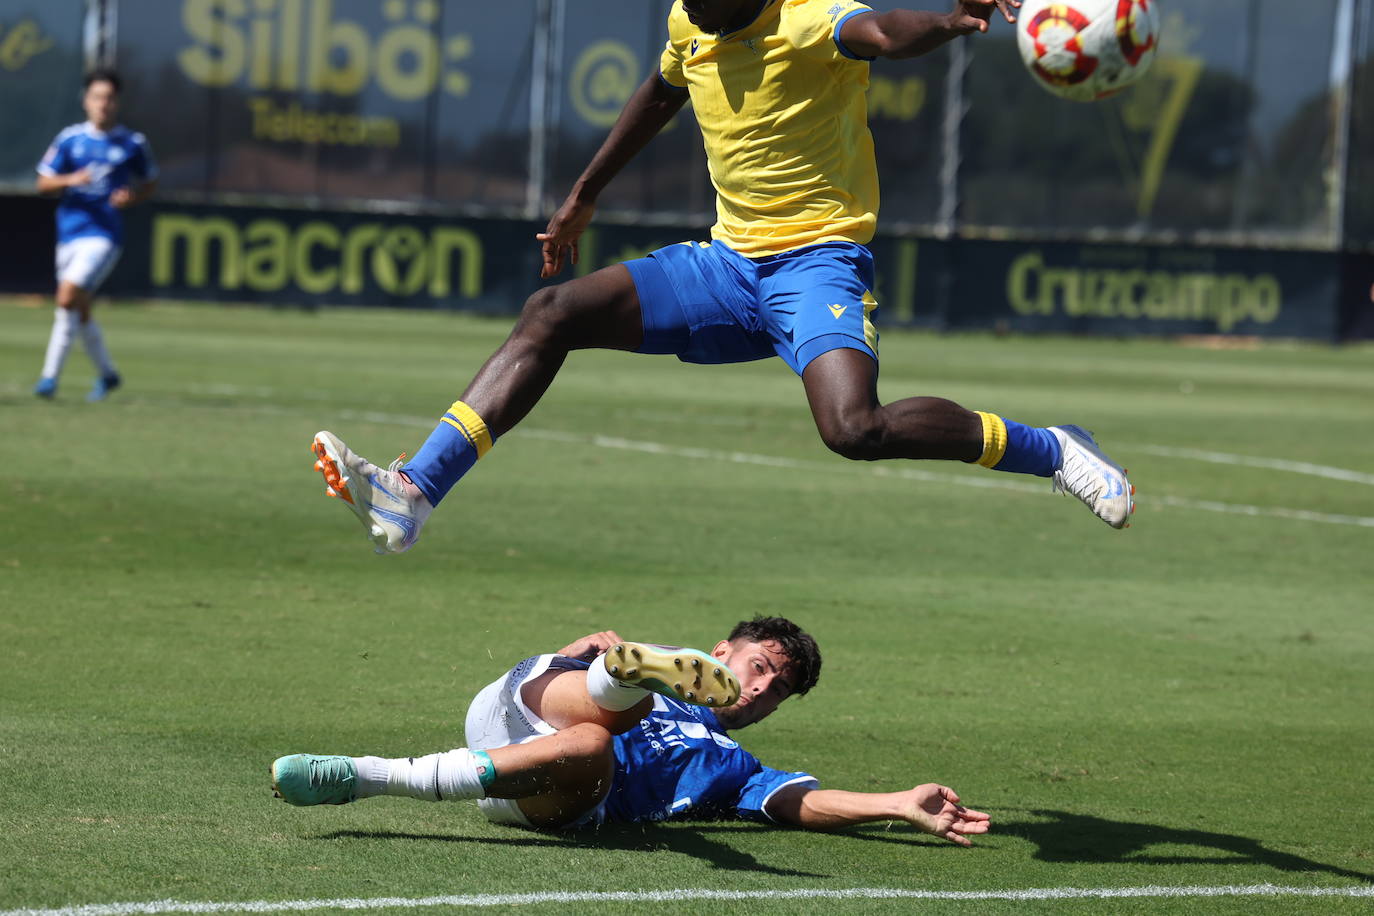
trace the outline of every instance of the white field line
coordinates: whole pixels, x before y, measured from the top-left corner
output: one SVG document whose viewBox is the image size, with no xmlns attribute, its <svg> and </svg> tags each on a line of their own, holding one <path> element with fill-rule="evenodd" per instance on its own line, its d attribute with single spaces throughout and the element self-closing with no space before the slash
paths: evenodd
<svg viewBox="0 0 1374 916">
<path fill-rule="evenodd" d="M 685 901 L 892 900 L 956 901 L 989 900 L 1031 901 L 1077 899 L 1254 897 L 1293 898 L 1337 897 L 1374 898 L 1374 886 L 1318 887 L 1296 887 L 1261 884 L 1232 886 L 1150 886 L 1111 888 L 1041 888 L 981 891 L 932 891 L 878 888 L 720 891 L 703 889 L 677 889 L 657 891 L 586 892 L 540 892 L 517 894 L 480 894 L 421 897 L 393 897 L 203 902 L 168 900 L 80 905 L 46 909 L 42 908 L 1 910 L 0 916 L 139 916 L 170 913 L 259 913 L 392 908 L 512 906 L 538 904 L 623 903 L 667 903 Z"/>
<path fill-rule="evenodd" d="M 1374 474 L 1318 464 L 1258 456 L 1248 456 L 1214 451 L 1149 444 L 1129 446 L 1134 450 L 1158 456 L 1234 466 L 1241 466 L 1288 472 L 1365 485 L 1374 486 Z M 279 392 L 269 387 L 212 384 L 187 386 L 187 391 L 223 396 L 251 395 L 269 399 L 278 397 Z M 627 416 L 666 423 L 684 423 L 680 416 L 666 411 L 633 410 L 624 412 Z M 726 426 L 745 426 L 751 421 L 742 417 L 692 417 L 690 424 Z M 337 401 L 337 396 L 325 391 L 293 391 L 293 397 L 324 401 Z M 407 426 L 412 420 L 428 426 L 434 419 L 406 417 Z M 382 417 L 398 415 L 377 414 Z"/>
<path fill-rule="evenodd" d="M 519 426 L 508 435 L 643 453 L 662 456 L 732 463 L 834 474 L 839 464 L 743 452 L 679 446 L 591 434 L 577 434 Z M 1032 483 L 1006 475 L 984 475 L 972 476 L 931 471 L 889 462 L 851 466 L 848 470 L 866 472 L 874 476 L 926 482 L 1039 494 L 1049 492 L 1048 485 Z M 1266 517 L 1297 521 L 1374 528 L 1374 518 L 1279 507 L 1267 507 L 1165 496 L 1159 499 L 1158 504 L 1172 507 L 1255 517 Z M 338 411 L 338 417 L 375 423 L 429 428 L 435 421 L 429 418 L 374 412 Z"/>
<path fill-rule="evenodd" d="M 1154 445 L 1139 446 L 1140 451 L 1163 457 L 1188 459 L 1224 465 L 1241 466 L 1289 472 L 1370 486 L 1374 486 L 1374 475 L 1351 470 L 1303 462 L 1297 462 L 1280 459 L 1239 455 L 1203 450 Z"/>
<path fill-rule="evenodd" d="M 508 435 L 681 458 L 745 464 L 834 474 L 837 464 L 741 452 L 678 446 L 597 435 L 577 434 L 521 426 Z M 1147 495 L 1139 503 L 1146 506 L 1152 502 L 1174 508 L 1315 523 L 1374 528 L 1374 517 L 1327 513 L 1283 507 L 1268 507 L 1166 496 L 1154 500 Z M 850 471 L 862 470 L 874 476 L 1027 493 L 1049 492 L 1046 485 L 1031 483 L 1006 475 L 964 475 L 923 470 L 909 465 L 890 463 L 852 465 Z M 1350 482 L 1374 484 L 1374 476 L 1350 470 L 1276 459 L 1256 458 L 1212 452 L 1145 445 L 1140 450 L 1169 457 L 1188 458 L 1309 474 Z M 341 419 L 428 429 L 436 423 L 435 418 L 376 411 L 334 410 L 329 413 Z M 272 388 L 217 384 L 187 386 L 186 392 L 222 396 L 254 396 L 272 400 L 280 395 Z M 267 404 L 241 406 L 246 411 L 275 416 L 298 416 L 302 410 Z M 180 406 L 194 405 L 194 401 L 176 398 L 142 398 L 142 403 L 165 403 Z M 292 392 L 292 396 L 331 402 L 337 397 L 321 392 Z M 5 393 L 18 394 L 25 390 L 10 387 Z"/>
<path fill-rule="evenodd" d="M 591 444 L 597 447 L 635 451 L 657 455 L 829 473 L 836 473 L 836 464 L 740 452 L 676 446 L 596 435 L 584 435 L 537 429 L 519 428 L 511 434 L 573 444 Z M 1268 507 L 1166 496 L 1158 499 L 1157 504 L 1177 508 L 1308 522 L 1374 528 L 1374 517 L 1325 513 L 1281 507 Z M 1029 493 L 1048 493 L 1048 485 L 1031 483 L 1006 475 L 971 476 L 922 470 L 902 464 L 883 463 L 852 466 L 850 471 L 864 471 L 875 476 L 953 485 Z M 1137 500 L 1147 505 L 1151 500 Z"/>
</svg>

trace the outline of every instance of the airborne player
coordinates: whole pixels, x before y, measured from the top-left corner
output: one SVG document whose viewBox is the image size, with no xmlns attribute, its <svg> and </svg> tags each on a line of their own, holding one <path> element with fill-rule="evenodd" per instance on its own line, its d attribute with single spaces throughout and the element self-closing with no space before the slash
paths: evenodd
<svg viewBox="0 0 1374 916">
<path fill-rule="evenodd" d="M 1080 426 L 1030 426 L 934 397 L 914 397 L 883 404 L 878 397 L 878 336 L 872 323 L 874 267 L 868 248 L 878 217 L 878 179 L 864 96 L 872 58 L 912 58 L 972 32 L 986 32 L 994 12 L 1013 22 L 1018 0 L 960 0 L 950 13 L 897 10 L 879 13 L 856 0 L 681 0 L 672 7 L 661 65 L 633 94 L 605 142 L 541 235 L 544 278 L 552 278 L 577 256 L 578 239 L 592 220 L 599 191 L 691 100 L 705 143 L 719 214 L 710 242 L 681 243 L 532 294 L 507 341 L 485 364 L 411 461 L 384 470 L 362 459 L 330 432 L 318 433 L 312 445 L 331 494 L 351 505 L 380 553 L 404 551 L 414 544 L 431 511 L 485 452 L 536 405 L 571 350 L 597 347 L 676 356 L 683 361 L 712 364 L 779 357 L 800 377 L 821 438 L 830 449 L 850 459 L 943 459 L 1053 479 L 1056 488 L 1074 495 L 1114 529 L 1128 524 L 1133 490 L 1124 473 Z"/>
</svg>

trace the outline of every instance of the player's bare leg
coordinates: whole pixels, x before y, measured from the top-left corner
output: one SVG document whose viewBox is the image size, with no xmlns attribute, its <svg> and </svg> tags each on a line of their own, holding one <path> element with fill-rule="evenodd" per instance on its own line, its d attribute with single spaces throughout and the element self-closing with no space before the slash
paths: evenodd
<svg viewBox="0 0 1374 916">
<path fill-rule="evenodd" d="M 570 823 L 600 803 L 610 791 L 615 767 L 612 734 L 597 724 L 585 723 L 572 726 L 556 734 L 521 744 L 492 749 L 488 751 L 497 775 L 486 789 L 487 798 L 517 799 L 519 808 L 531 825 L 537 827 L 556 827 Z"/>
<path fill-rule="evenodd" d="M 622 265 L 614 265 L 577 279 L 541 289 L 528 298 L 508 339 L 486 362 L 466 388 L 461 399 L 483 418 L 496 438 L 518 424 L 538 402 L 552 382 L 570 351 L 581 349 L 608 349 L 633 351 L 643 343 L 643 328 L 638 295 L 629 271 Z"/>
<path fill-rule="evenodd" d="M 635 350 L 644 337 L 638 295 L 628 270 L 618 264 L 568 282 L 541 289 L 529 297 L 508 339 L 486 362 L 413 459 L 384 470 L 349 450 L 339 438 L 324 430 L 315 437 L 316 468 L 325 476 L 328 492 L 350 505 L 375 543 L 378 553 L 400 553 L 414 544 L 431 510 L 499 437 L 521 421 L 545 393 L 572 350 L 593 348 Z"/>
<path fill-rule="evenodd" d="M 623 733 L 640 721 L 652 707 L 652 697 L 646 692 L 631 705 L 621 710 L 611 710 L 597 704 L 589 694 L 587 686 L 587 672 L 579 670 L 558 670 L 546 672 L 524 684 L 521 690 L 521 699 L 533 713 L 554 728 L 562 730 L 581 724 L 595 724 L 613 735 Z"/>
<path fill-rule="evenodd" d="M 802 379 L 821 440 L 834 452 L 852 460 L 874 460 L 894 458 L 976 461 L 983 451 L 982 424 L 978 414 L 948 400 L 932 397 L 914 397 L 882 405 L 877 396 L 877 363 L 866 353 L 853 349 L 835 349 L 820 355 L 806 367 Z"/>
<path fill-rule="evenodd" d="M 959 460 L 997 469 L 1052 478 L 1056 488 L 1077 497 L 1113 528 L 1125 527 L 1134 508 L 1133 492 L 1125 471 L 1103 454 L 1087 432 L 1076 426 L 1030 427 L 990 414 L 971 411 L 951 401 L 932 397 L 914 397 L 882 405 L 877 396 L 877 364 L 867 353 L 853 349 L 835 349 L 818 356 L 804 370 L 803 381 L 819 433 L 828 448 L 852 460 L 877 460 L 895 458 Z"/>
</svg>

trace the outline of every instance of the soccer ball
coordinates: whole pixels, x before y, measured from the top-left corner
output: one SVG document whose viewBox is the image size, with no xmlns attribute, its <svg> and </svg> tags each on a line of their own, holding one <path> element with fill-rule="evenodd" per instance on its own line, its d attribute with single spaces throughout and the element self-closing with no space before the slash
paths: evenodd
<svg viewBox="0 0 1374 916">
<path fill-rule="evenodd" d="M 1076 101 L 1092 101 L 1112 95 L 1144 76 L 1153 61 L 1159 41 L 1158 0 L 1026 0 L 1018 13 L 1017 38 L 1022 59 L 1038 83 L 1057 96 Z"/>
</svg>

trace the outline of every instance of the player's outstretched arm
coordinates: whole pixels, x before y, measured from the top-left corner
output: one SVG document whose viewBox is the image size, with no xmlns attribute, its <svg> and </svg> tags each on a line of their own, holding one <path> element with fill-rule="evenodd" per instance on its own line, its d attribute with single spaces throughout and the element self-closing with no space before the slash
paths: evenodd
<svg viewBox="0 0 1374 916">
<path fill-rule="evenodd" d="M 610 133 L 544 231 L 535 237 L 542 243 L 543 257 L 542 278 L 548 279 L 562 271 L 567 259 L 577 263 L 577 240 L 589 224 L 595 211 L 595 202 L 600 193 L 617 173 L 661 131 L 687 101 L 687 90 L 668 86 L 656 71 L 644 81 L 627 102 Z"/>
<path fill-rule="evenodd" d="M 1009 23 L 1015 21 L 1013 10 L 1021 6 L 1021 0 L 959 0 L 952 12 L 942 13 L 898 9 L 886 12 L 855 16 L 846 21 L 839 36 L 845 47 L 858 56 L 897 59 L 916 57 L 930 52 L 955 38 L 975 32 L 987 32 L 992 15 L 999 11 Z"/>
<path fill-rule="evenodd" d="M 990 821 L 988 814 L 962 807 L 956 793 L 950 788 L 933 783 L 921 785 L 903 792 L 887 793 L 866 793 L 798 787 L 782 790 L 768 802 L 768 813 L 778 821 L 811 830 L 834 830 L 862 823 L 883 820 L 904 820 L 924 832 L 964 846 L 971 846 L 969 835 L 987 833 Z"/>
</svg>

